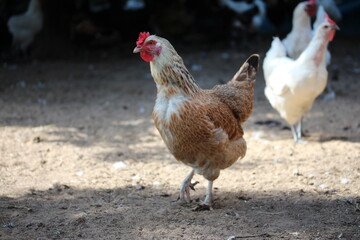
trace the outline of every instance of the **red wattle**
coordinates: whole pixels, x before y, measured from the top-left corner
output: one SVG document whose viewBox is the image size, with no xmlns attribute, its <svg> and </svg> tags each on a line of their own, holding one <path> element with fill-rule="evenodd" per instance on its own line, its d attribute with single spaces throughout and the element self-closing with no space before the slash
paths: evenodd
<svg viewBox="0 0 360 240">
<path fill-rule="evenodd" d="M 316 12 L 315 9 L 309 9 L 307 12 L 310 17 L 314 16 Z"/>
<path fill-rule="evenodd" d="M 330 32 L 328 38 L 329 41 L 332 41 L 335 35 L 335 32 L 337 31 L 333 30 L 331 31 Z"/>
<path fill-rule="evenodd" d="M 154 56 L 150 54 L 145 51 L 141 51 L 143 52 L 140 52 L 140 55 L 143 60 L 147 62 L 149 62 L 153 60 Z"/>
</svg>

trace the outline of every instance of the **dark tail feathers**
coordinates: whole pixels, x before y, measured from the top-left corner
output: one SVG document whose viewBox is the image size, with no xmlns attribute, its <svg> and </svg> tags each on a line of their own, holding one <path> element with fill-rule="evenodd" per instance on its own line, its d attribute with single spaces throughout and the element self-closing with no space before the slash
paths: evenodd
<svg viewBox="0 0 360 240">
<path fill-rule="evenodd" d="M 258 54 L 254 54 L 249 57 L 234 76 L 231 81 L 243 81 L 247 80 L 249 82 L 254 81 L 256 77 L 256 73 L 258 69 L 259 65 L 260 57 Z"/>
</svg>

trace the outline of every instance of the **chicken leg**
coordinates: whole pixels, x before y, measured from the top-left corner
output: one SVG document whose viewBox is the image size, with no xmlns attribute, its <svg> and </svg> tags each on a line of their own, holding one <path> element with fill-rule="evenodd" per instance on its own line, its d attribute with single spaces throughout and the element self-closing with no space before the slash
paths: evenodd
<svg viewBox="0 0 360 240">
<path fill-rule="evenodd" d="M 297 143 L 308 143 L 300 138 L 302 137 L 300 136 L 305 135 L 302 132 L 302 120 L 303 120 L 301 117 L 300 121 L 295 124 L 291 126 L 292 134 L 293 132 L 294 141 Z"/>
<path fill-rule="evenodd" d="M 294 139 L 295 142 L 300 142 L 301 140 L 301 130 L 302 120 L 300 120 L 300 121 L 293 125 L 291 127 L 292 132 Z"/>
<path fill-rule="evenodd" d="M 207 190 L 206 197 L 203 203 L 204 205 L 211 206 L 212 202 L 212 191 L 213 181 L 208 181 L 208 186 Z"/>
<path fill-rule="evenodd" d="M 180 189 L 179 198 L 181 202 L 185 202 L 189 203 L 191 201 L 190 196 L 190 189 L 195 190 L 194 187 L 198 182 L 192 183 L 191 182 L 192 179 L 194 175 L 195 170 L 193 168 L 184 180 L 181 185 Z"/>
<path fill-rule="evenodd" d="M 203 202 L 193 209 L 193 211 L 204 211 L 211 210 L 212 202 L 212 191 L 213 181 L 208 180 L 208 186 L 205 200 Z"/>
</svg>

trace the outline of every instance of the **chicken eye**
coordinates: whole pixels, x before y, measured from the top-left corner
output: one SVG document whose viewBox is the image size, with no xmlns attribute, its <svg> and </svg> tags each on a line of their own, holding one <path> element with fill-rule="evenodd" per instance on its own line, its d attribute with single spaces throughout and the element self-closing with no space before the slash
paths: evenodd
<svg viewBox="0 0 360 240">
<path fill-rule="evenodd" d="M 324 28 L 327 29 L 330 27 L 327 25 L 325 25 Z"/>
<path fill-rule="evenodd" d="M 155 43 L 153 42 L 155 41 L 151 40 L 147 43 L 151 45 Z"/>
</svg>

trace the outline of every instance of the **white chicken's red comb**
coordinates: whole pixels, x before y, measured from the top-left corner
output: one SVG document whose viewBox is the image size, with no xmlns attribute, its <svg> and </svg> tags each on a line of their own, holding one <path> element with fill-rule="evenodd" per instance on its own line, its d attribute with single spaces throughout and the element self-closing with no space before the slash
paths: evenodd
<svg viewBox="0 0 360 240">
<path fill-rule="evenodd" d="M 328 22 L 332 25 L 336 25 L 336 23 L 331 19 L 327 13 L 325 14 L 327 15 L 325 15 Z"/>
</svg>

